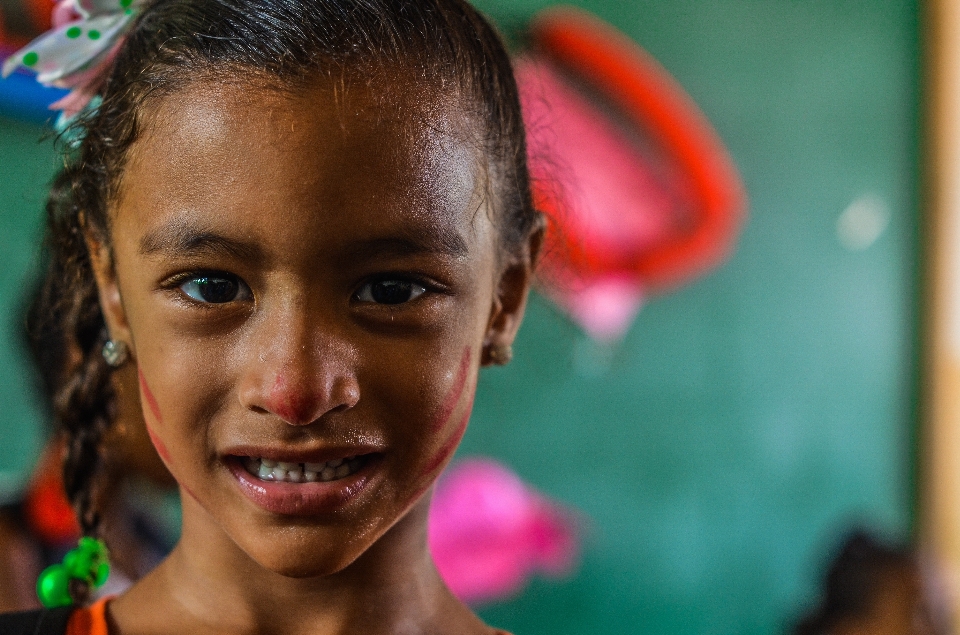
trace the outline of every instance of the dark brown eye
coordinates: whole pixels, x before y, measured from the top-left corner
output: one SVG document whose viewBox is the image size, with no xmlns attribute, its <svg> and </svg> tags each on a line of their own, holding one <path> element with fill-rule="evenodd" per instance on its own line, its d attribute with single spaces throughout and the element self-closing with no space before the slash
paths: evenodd
<svg viewBox="0 0 960 635">
<path fill-rule="evenodd" d="M 249 289 L 246 284 L 234 276 L 222 274 L 220 275 L 203 275 L 192 278 L 183 283 L 180 288 L 187 296 L 197 301 L 205 303 L 221 304 L 249 298 Z"/>
<path fill-rule="evenodd" d="M 412 281 L 395 279 L 385 279 L 365 284 L 356 295 L 356 299 L 362 302 L 370 302 L 388 305 L 396 305 L 408 302 L 420 296 L 426 291 L 424 287 Z"/>
</svg>

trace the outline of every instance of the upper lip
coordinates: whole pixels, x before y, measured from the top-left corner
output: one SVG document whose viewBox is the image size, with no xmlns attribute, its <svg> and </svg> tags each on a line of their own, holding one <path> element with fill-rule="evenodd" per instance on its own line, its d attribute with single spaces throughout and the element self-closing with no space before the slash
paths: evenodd
<svg viewBox="0 0 960 635">
<path fill-rule="evenodd" d="M 383 452 L 382 448 L 369 445 L 334 445 L 310 448 L 299 448 L 259 445 L 240 445 L 230 447 L 222 453 L 224 456 L 249 457 L 265 459 L 279 462 L 296 463 L 323 463 L 334 460 Z"/>
</svg>

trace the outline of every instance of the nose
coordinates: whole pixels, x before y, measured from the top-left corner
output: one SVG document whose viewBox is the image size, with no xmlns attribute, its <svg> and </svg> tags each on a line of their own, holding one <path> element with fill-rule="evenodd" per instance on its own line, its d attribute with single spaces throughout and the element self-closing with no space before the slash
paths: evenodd
<svg viewBox="0 0 960 635">
<path fill-rule="evenodd" d="M 353 361 L 355 357 L 352 348 L 345 340 L 305 315 L 296 315 L 272 324 L 264 322 L 258 330 L 270 335 L 258 339 L 261 345 L 254 345 L 260 352 L 250 358 L 238 391 L 241 405 L 256 412 L 272 414 L 288 424 L 296 426 L 308 425 L 329 413 L 350 409 L 359 401 L 360 392 Z"/>
</svg>

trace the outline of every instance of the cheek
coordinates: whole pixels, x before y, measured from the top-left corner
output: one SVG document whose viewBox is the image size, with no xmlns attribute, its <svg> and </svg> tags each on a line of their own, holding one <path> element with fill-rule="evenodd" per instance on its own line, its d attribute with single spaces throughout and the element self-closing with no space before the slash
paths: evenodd
<svg viewBox="0 0 960 635">
<path fill-rule="evenodd" d="M 196 500 L 196 496 L 176 475 L 171 468 L 172 462 L 171 454 L 162 440 L 155 432 L 148 422 L 146 424 L 146 430 L 151 441 L 158 454 L 167 466 L 170 472 L 183 490 L 190 496 Z M 144 403 L 146 403 L 157 422 L 162 424 L 162 419 L 158 404 L 146 381 L 141 369 L 138 368 L 138 374 L 139 382 Z"/>
<path fill-rule="evenodd" d="M 446 463 L 456 450 L 466 430 L 472 409 L 476 385 L 468 387 L 472 356 L 471 348 L 465 347 L 455 380 L 430 426 L 430 436 L 440 446 L 428 459 L 418 478 L 430 476 Z M 451 431 L 450 427 L 453 421 L 457 422 Z M 453 417 L 458 412 L 460 417 Z"/>
<path fill-rule="evenodd" d="M 146 403 L 153 416 L 158 423 L 162 423 L 162 418 L 158 403 L 147 383 L 143 374 L 142 369 L 138 368 L 138 376 L 140 388 L 144 403 Z"/>
<path fill-rule="evenodd" d="M 466 385 L 469 372 L 472 353 L 470 347 L 465 347 L 455 381 L 453 386 L 443 402 L 440 409 L 434 419 L 431 428 L 433 432 L 438 432 L 445 428 L 449 422 L 458 403 L 459 403 Z"/>
<path fill-rule="evenodd" d="M 449 460 L 455 452 L 466 430 L 471 414 L 474 399 L 475 391 L 471 391 L 465 410 L 454 430 L 445 438 L 440 447 L 430 459 L 421 474 L 421 478 L 432 474 Z"/>
<path fill-rule="evenodd" d="M 150 439 L 158 454 L 163 460 L 163 461 L 169 465 L 171 461 L 170 453 L 163 442 L 156 434 L 152 428 L 147 423 L 147 431 Z"/>
</svg>

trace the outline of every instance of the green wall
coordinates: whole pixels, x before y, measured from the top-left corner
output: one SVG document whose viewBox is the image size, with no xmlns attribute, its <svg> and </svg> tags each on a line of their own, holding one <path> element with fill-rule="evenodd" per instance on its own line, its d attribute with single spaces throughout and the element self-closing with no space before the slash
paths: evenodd
<svg viewBox="0 0 960 635">
<path fill-rule="evenodd" d="M 910 527 L 915 365 L 917 13 L 915 0 L 596 0 L 578 3 L 621 28 L 653 53 L 684 85 L 715 124 L 742 170 L 751 199 L 751 217 L 734 258 L 718 272 L 672 295 L 651 300 L 622 345 L 600 350 L 541 298 L 534 299 L 511 366 L 484 372 L 473 422 L 460 453 L 499 456 L 537 487 L 582 511 L 585 529 L 585 552 L 578 576 L 563 583 L 535 582 L 520 599 L 482 611 L 487 619 L 520 635 L 579 633 L 765 634 L 778 632 L 810 597 L 823 550 L 850 521 L 863 521 L 902 537 Z M 43 187 L 53 172 L 53 152 L 34 127 L 0 119 L 0 318 L 14 330 L 24 277 L 35 256 Z M 27 398 L 31 381 L 10 333 L 0 351 L 0 490 L 23 475 L 37 446 L 38 413 Z M 873 245 L 862 251 L 849 251 L 837 240 L 836 219 L 851 202 L 865 194 L 886 202 L 891 224 Z M 536 10 L 551 3 L 537 0 L 482 0 L 477 3 L 509 30 L 522 26 Z"/>
<path fill-rule="evenodd" d="M 23 311 L 40 252 L 39 244 L 46 185 L 55 173 L 56 161 L 51 139 L 41 140 L 47 134 L 43 129 L 0 117 L 0 500 L 19 486 L 35 457 L 40 443 L 40 411 L 32 398 L 36 384 L 30 368 L 26 361 L 26 349 L 22 335 Z"/>
<path fill-rule="evenodd" d="M 544 491 L 579 508 L 588 520 L 585 553 L 579 576 L 565 584 L 537 583 L 519 600 L 483 611 L 486 618 L 517 633 L 641 633 L 706 634 L 779 632 L 809 597 L 825 551 L 849 522 L 862 521 L 902 537 L 910 526 L 915 357 L 917 14 L 916 2 L 887 0 L 594 0 L 576 3 L 619 27 L 655 55 L 699 103 L 727 143 L 745 178 L 752 214 L 734 258 L 718 272 L 676 294 L 651 300 L 623 344 L 610 351 L 596 349 L 544 300 L 534 300 L 511 366 L 483 374 L 474 418 L 460 454 L 486 453 L 503 459 Z M 842 246 L 835 233 L 838 216 L 861 196 L 879 197 L 890 211 L 890 226 L 870 248 L 854 252 Z M 551 2 L 535 0 L 476 0 L 479 5 L 511 30 Z"/>
</svg>

